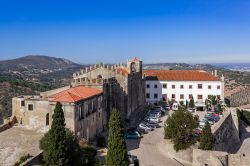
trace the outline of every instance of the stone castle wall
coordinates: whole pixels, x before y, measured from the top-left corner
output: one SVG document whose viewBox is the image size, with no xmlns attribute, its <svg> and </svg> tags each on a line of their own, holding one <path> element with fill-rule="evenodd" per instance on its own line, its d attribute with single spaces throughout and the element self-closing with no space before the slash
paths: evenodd
<svg viewBox="0 0 250 166">
<path fill-rule="evenodd" d="M 233 152 L 235 146 L 239 145 L 240 143 L 239 132 L 237 115 L 236 114 L 236 110 L 234 109 L 229 109 L 224 112 L 224 117 L 216 124 L 212 127 L 212 131 L 214 136 L 215 141 L 214 150 L 221 151 L 229 152 Z"/>
<path fill-rule="evenodd" d="M 210 166 L 248 166 L 250 165 L 250 161 L 249 158 L 246 157 L 241 154 L 228 154 L 227 152 L 215 151 L 206 151 L 198 149 L 193 149 L 193 166 L 203 166 L 207 165 Z"/>
</svg>

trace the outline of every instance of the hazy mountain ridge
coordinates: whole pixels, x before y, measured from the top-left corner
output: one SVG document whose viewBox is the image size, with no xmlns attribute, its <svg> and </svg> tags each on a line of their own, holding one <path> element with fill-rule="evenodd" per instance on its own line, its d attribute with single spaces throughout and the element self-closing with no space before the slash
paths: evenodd
<svg viewBox="0 0 250 166">
<path fill-rule="evenodd" d="M 32 55 L 10 60 L 0 61 L 0 125 L 1 123 L 1 117 L 5 118 L 11 115 L 11 98 L 17 96 L 25 94 L 39 94 L 40 91 L 44 91 L 63 86 L 68 85 L 73 73 L 80 70 L 85 65 L 80 65 L 63 58 L 55 58 L 53 57 Z"/>
</svg>

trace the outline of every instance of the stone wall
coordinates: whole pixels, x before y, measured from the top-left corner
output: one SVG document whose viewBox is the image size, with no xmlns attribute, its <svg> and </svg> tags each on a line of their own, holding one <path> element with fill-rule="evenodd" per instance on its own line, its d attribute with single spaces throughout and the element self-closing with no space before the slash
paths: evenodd
<svg viewBox="0 0 250 166">
<path fill-rule="evenodd" d="M 36 129 L 46 126 L 46 114 L 49 113 L 49 104 L 48 100 L 46 100 L 39 97 L 41 96 L 20 96 L 22 97 L 17 97 L 12 99 L 12 119 L 14 116 L 16 117 L 19 124 L 25 125 L 31 128 Z M 33 110 L 29 110 L 28 107 L 28 105 L 32 105 L 33 106 Z M 22 104 L 23 101 L 23 106 Z"/>
<path fill-rule="evenodd" d="M 239 131 L 238 126 L 238 122 L 237 118 L 236 111 L 235 109 L 227 109 L 224 113 L 224 117 L 221 118 L 219 122 L 212 127 L 212 131 L 214 136 L 215 141 L 214 150 L 221 151 L 230 152 L 234 153 L 235 147 L 240 145 Z"/>
<path fill-rule="evenodd" d="M 193 166 L 206 166 L 204 165 L 211 166 L 248 166 L 250 165 L 250 161 L 249 158 L 246 157 L 241 154 L 228 154 L 227 152 L 215 151 L 206 151 L 198 149 L 193 149 Z"/>
</svg>

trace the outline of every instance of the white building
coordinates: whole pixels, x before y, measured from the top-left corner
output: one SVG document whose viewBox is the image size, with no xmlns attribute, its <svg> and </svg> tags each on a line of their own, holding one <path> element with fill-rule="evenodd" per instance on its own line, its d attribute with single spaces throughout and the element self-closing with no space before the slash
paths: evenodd
<svg viewBox="0 0 250 166">
<path fill-rule="evenodd" d="M 146 79 L 146 101 L 150 103 L 157 103 L 162 100 L 171 100 L 173 99 L 178 102 L 183 101 L 185 104 L 185 101 L 193 97 L 194 101 L 198 103 L 204 103 L 207 98 L 211 95 L 215 95 L 220 99 L 224 99 L 224 78 L 222 77 L 221 79 L 207 72 L 198 70 L 144 70 L 143 72 Z M 217 72 L 216 73 L 217 76 Z"/>
</svg>

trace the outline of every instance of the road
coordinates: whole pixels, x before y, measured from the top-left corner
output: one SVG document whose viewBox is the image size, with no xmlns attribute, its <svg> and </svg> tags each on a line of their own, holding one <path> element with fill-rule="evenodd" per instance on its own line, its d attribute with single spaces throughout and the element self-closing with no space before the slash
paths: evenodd
<svg viewBox="0 0 250 166">
<path fill-rule="evenodd" d="M 163 122 L 167 119 L 167 116 L 161 118 L 162 122 L 160 123 L 161 127 L 162 128 L 158 128 L 153 131 L 152 131 L 147 134 L 143 135 L 143 137 L 140 141 L 136 140 L 127 140 L 127 147 L 131 154 L 137 156 L 139 160 L 141 166 L 181 166 L 178 162 L 173 159 L 169 157 L 167 153 L 164 153 L 164 150 L 161 150 L 161 148 L 164 148 L 164 142 L 163 144 L 164 138 L 163 140 L 164 134 Z"/>
</svg>

